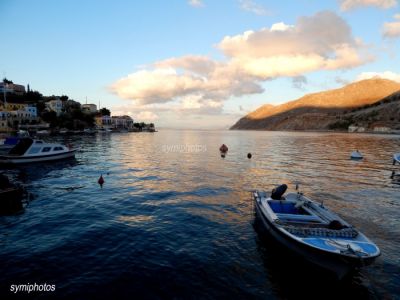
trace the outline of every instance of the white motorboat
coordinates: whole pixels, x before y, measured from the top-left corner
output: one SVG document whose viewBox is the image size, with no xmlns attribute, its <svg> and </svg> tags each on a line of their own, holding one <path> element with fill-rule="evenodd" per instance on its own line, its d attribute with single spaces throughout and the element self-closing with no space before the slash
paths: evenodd
<svg viewBox="0 0 400 300">
<path fill-rule="evenodd" d="M 396 163 L 396 162 L 400 164 L 400 153 L 395 153 L 393 156 L 393 165 L 397 164 Z"/>
<path fill-rule="evenodd" d="M 337 275 L 341 279 L 353 269 L 371 264 L 380 254 L 380 250 L 375 244 L 359 231 L 322 205 L 315 202 L 306 197 L 301 193 L 288 193 L 283 199 L 282 194 L 286 191 L 287 185 L 282 185 L 271 193 L 255 191 L 253 195 L 257 214 L 266 228 L 272 236 L 282 244 L 310 262 L 330 271 Z"/>
<path fill-rule="evenodd" d="M 76 150 L 60 144 L 47 143 L 43 141 L 29 138 L 24 138 L 19 141 L 17 145 L 12 148 L 6 155 L 0 155 L 0 163 L 5 164 L 18 164 L 40 162 L 50 161 L 64 159 L 74 157 Z"/>
<path fill-rule="evenodd" d="M 353 159 L 363 159 L 363 157 L 361 153 L 357 150 L 355 151 L 353 151 L 350 156 L 352 160 Z"/>
</svg>

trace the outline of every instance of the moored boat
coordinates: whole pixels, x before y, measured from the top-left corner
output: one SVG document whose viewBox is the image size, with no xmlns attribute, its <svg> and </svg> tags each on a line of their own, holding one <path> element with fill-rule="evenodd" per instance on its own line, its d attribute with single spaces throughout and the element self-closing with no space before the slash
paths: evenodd
<svg viewBox="0 0 400 300">
<path fill-rule="evenodd" d="M 396 162 L 400 164 L 400 151 L 399 153 L 395 153 L 393 156 L 393 165 L 397 164 L 396 163 Z"/>
<path fill-rule="evenodd" d="M 363 159 L 363 155 L 357 150 L 355 151 L 353 151 L 350 156 L 352 160 L 353 159 Z"/>
<path fill-rule="evenodd" d="M 362 233 L 322 205 L 315 202 L 306 197 L 301 193 L 288 193 L 283 199 L 282 194 L 286 191 L 286 186 L 280 186 L 277 190 L 270 193 L 255 191 L 253 195 L 257 214 L 266 228 L 273 237 L 283 245 L 292 250 L 310 262 L 334 273 L 338 278 L 342 278 L 357 268 L 371 264 L 380 254 L 379 248 Z"/>
<path fill-rule="evenodd" d="M 76 150 L 60 144 L 47 143 L 43 141 L 29 138 L 24 138 L 19 141 L 17 145 L 12 148 L 6 155 L 0 155 L 0 163 L 5 164 L 16 164 L 29 163 L 50 161 L 63 159 L 70 158 L 74 157 Z"/>
</svg>

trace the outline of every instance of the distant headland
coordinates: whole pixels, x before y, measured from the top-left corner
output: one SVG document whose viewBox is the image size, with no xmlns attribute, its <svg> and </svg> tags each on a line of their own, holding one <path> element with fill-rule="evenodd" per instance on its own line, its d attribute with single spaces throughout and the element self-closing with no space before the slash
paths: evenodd
<svg viewBox="0 0 400 300">
<path fill-rule="evenodd" d="M 400 133 L 400 83 L 384 79 L 374 78 L 355 82 L 340 88 L 306 95 L 296 100 L 275 106 L 267 104 L 246 115 L 229 129 L 233 130 L 278 130 L 321 131 L 326 130 L 358 132 Z"/>
</svg>

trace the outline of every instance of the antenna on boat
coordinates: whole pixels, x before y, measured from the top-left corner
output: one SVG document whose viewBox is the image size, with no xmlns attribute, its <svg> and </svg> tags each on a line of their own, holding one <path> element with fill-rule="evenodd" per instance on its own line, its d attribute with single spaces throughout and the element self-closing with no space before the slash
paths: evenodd
<svg viewBox="0 0 400 300">
<path fill-rule="evenodd" d="M 321 208 L 325 208 L 324 205 L 324 199 L 322 199 L 320 205 Z"/>
<path fill-rule="evenodd" d="M 298 183 L 296 183 L 295 188 L 297 192 L 297 199 L 300 200 L 300 199 L 303 194 L 304 193 L 300 192 L 300 184 Z"/>
</svg>

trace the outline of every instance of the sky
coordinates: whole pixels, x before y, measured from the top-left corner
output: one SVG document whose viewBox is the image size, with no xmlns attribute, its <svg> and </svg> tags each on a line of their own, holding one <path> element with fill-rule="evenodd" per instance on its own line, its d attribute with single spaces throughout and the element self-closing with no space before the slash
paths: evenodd
<svg viewBox="0 0 400 300">
<path fill-rule="evenodd" d="M 244 115 L 264 104 L 275 105 L 296 99 L 306 94 L 340 87 L 358 80 L 379 77 L 400 81 L 400 0 L 290 0 L 273 1 L 251 0 L 172 0 L 168 1 L 90 0 L 0 0 L 0 75 L 19 84 L 27 85 L 45 95 L 65 95 L 82 103 L 93 103 L 111 109 L 113 115 L 131 115 L 135 121 L 154 122 L 156 126 L 165 128 L 220 129 L 228 128 Z"/>
</svg>

